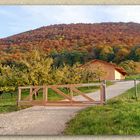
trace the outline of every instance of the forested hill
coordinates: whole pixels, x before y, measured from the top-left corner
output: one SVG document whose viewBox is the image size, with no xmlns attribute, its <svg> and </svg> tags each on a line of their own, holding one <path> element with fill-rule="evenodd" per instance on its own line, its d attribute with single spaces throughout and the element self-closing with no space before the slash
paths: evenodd
<svg viewBox="0 0 140 140">
<path fill-rule="evenodd" d="M 41 46 L 47 48 L 54 48 L 58 49 L 67 48 L 74 48 L 81 47 L 83 48 L 87 46 L 92 46 L 100 44 L 108 44 L 112 46 L 115 45 L 127 45 L 131 46 L 140 44 L 140 24 L 134 23 L 123 23 L 119 22 L 121 23 L 109 23 L 89 24 L 71 24 L 65 25 L 67 24 L 54 25 L 43 27 L 33 30 L 29 31 L 9 37 L 0 40 L 0 46 L 12 46 L 17 45 L 22 46 L 26 46 L 28 47 L 34 45 L 39 47 Z"/>
<path fill-rule="evenodd" d="M 83 51 L 87 51 L 92 58 L 97 58 L 109 61 L 121 61 L 117 58 L 122 57 L 122 60 L 128 59 L 132 59 L 132 57 L 136 56 L 136 62 L 139 58 L 136 55 L 140 53 L 139 47 L 140 43 L 140 24 L 131 22 L 127 23 L 117 22 L 119 23 L 113 23 L 109 22 L 111 23 L 106 23 L 84 24 L 68 24 L 52 25 L 32 30 L 19 34 L 15 35 L 2 39 L 0 39 L 0 45 L 1 55 L 2 55 L 6 53 L 12 53 L 13 52 L 14 57 L 18 57 L 20 53 L 25 51 L 29 51 L 35 48 L 43 48 L 45 51 L 50 52 L 60 52 L 65 50 L 66 51 L 73 51 L 75 50 L 80 52 Z M 127 57 L 130 56 L 130 58 Z"/>
<path fill-rule="evenodd" d="M 9 37 L 0 40 L 0 92 L 7 92 L 11 93 L 16 90 L 18 86 L 33 85 L 41 85 L 64 84 L 83 83 L 92 82 L 99 79 L 103 76 L 104 70 L 97 68 L 97 71 L 93 71 L 89 69 L 81 69 L 80 65 L 94 59 L 99 59 L 110 62 L 115 63 L 120 66 L 124 68 L 128 74 L 140 74 L 140 24 L 134 23 L 102 23 L 98 24 L 68 24 L 54 25 L 43 27 Z"/>
</svg>

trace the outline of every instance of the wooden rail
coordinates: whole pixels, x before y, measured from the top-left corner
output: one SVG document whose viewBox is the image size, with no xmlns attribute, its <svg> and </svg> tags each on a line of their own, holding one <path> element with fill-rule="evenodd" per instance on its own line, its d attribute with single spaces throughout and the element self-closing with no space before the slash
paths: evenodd
<svg viewBox="0 0 140 140">
<path fill-rule="evenodd" d="M 17 104 L 18 106 L 27 105 L 34 105 L 57 106 L 82 106 L 94 104 L 104 104 L 106 99 L 105 97 L 106 95 L 106 83 L 104 82 L 100 83 L 76 84 L 58 85 L 52 85 L 34 86 L 30 86 L 18 87 L 18 95 Z M 81 87 L 89 87 L 92 86 L 100 86 L 100 97 L 98 101 L 90 97 L 84 93 L 83 93 L 78 89 L 76 88 Z M 57 94 L 63 97 L 64 99 L 65 100 L 53 101 L 49 101 L 48 98 L 48 89 L 52 89 Z M 73 93 L 76 93 L 86 99 L 86 101 L 78 101 L 74 99 Z M 22 100 L 21 98 L 22 94 L 22 90 L 26 90 L 24 89 L 29 89 L 29 96 Z M 38 90 L 42 90 L 43 98 L 41 100 L 37 100 L 37 93 L 40 91 Z M 70 93 L 70 95 L 67 94 L 60 90 L 59 88 L 65 88 L 69 89 Z M 36 98 L 34 99 L 33 100 L 33 95 Z"/>
</svg>

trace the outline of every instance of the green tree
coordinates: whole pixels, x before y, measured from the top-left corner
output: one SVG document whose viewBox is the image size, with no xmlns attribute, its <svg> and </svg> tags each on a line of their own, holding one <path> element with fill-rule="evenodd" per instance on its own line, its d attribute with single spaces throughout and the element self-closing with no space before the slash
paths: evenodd
<svg viewBox="0 0 140 140">
<path fill-rule="evenodd" d="M 45 83 L 47 84 L 51 84 L 52 82 L 51 74 L 52 70 L 53 59 L 49 58 L 47 58 L 44 54 L 40 54 L 42 53 L 36 50 L 35 50 L 30 53 L 26 54 L 26 55 L 23 60 L 22 59 L 19 63 L 24 67 L 24 70 L 28 78 L 29 84 L 36 85 L 41 85 Z"/>
<path fill-rule="evenodd" d="M 99 59 L 107 61 L 111 61 L 114 57 L 114 52 L 112 47 L 108 45 L 103 45 L 105 46 L 101 47 L 99 57 Z"/>
<path fill-rule="evenodd" d="M 114 48 L 114 52 L 116 57 L 114 59 L 115 62 L 118 63 L 121 61 L 125 61 L 129 56 L 130 54 L 130 50 L 125 46 L 117 46 Z"/>
<path fill-rule="evenodd" d="M 124 68 L 127 72 L 129 74 L 135 74 L 140 73 L 140 63 L 138 62 L 136 62 L 132 60 L 126 60 L 128 61 L 121 62 L 119 65 Z"/>
<path fill-rule="evenodd" d="M 69 84 L 80 83 L 81 81 L 81 75 L 82 71 L 78 64 L 76 64 L 73 66 L 65 65 L 64 63 L 64 66 L 62 66 L 56 69 L 53 74 L 53 78 L 55 82 L 55 83 L 62 84 Z"/>
<path fill-rule="evenodd" d="M 14 81 L 15 82 L 13 78 L 13 70 L 8 66 L 7 66 L 0 64 L 0 91 L 6 91 L 4 92 L 13 91 L 15 90 L 14 83 L 15 85 Z"/>
</svg>

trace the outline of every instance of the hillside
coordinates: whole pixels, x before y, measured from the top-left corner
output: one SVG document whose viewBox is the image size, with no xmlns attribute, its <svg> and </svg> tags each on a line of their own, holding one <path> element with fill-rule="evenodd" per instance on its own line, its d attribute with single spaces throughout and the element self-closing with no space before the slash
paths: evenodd
<svg viewBox="0 0 140 140">
<path fill-rule="evenodd" d="M 136 23 L 102 23 L 98 24 L 68 24 L 54 25 L 43 27 L 12 36 L 0 40 L 0 83 L 1 91 L 11 91 L 20 85 L 43 85 L 44 83 L 49 84 L 57 84 L 80 83 L 86 83 L 89 79 L 94 80 L 93 79 L 97 78 L 97 74 L 94 74 L 89 71 L 85 72 L 80 70 L 77 63 L 83 64 L 89 61 L 94 59 L 98 59 L 114 63 L 124 68 L 128 74 L 132 75 L 136 74 L 140 74 L 140 24 Z"/>
<path fill-rule="evenodd" d="M 92 52 L 93 53 L 89 55 L 95 56 L 95 58 L 98 58 L 98 54 L 94 54 L 95 52 L 94 48 L 95 49 L 100 48 L 100 50 L 106 48 L 108 50 L 103 50 L 102 54 L 103 53 L 107 54 L 106 53 L 110 52 L 110 48 L 114 48 L 118 47 L 122 49 L 121 52 L 115 52 L 117 49 L 113 52 L 116 55 L 118 55 L 118 57 L 123 57 L 121 56 L 126 55 L 128 56 L 131 52 L 132 48 L 133 48 L 140 45 L 140 24 L 131 22 L 127 23 L 124 23 L 121 22 L 117 23 L 106 23 L 84 24 L 71 24 L 65 25 L 67 24 L 53 25 L 43 27 L 33 30 L 28 31 L 20 34 L 15 35 L 2 39 L 0 39 L 0 45 L 1 55 L 5 56 L 5 54 L 13 53 L 12 55 L 13 57 L 17 57 L 22 52 L 29 51 L 35 48 L 42 48 L 46 51 L 48 52 L 56 50 L 60 52 L 64 50 L 74 51 L 72 50 L 82 51 L 86 51 L 90 53 Z M 107 59 L 107 61 L 111 61 L 113 60 L 112 56 L 111 58 Z M 139 49 L 137 52 L 139 53 Z M 116 60 L 114 61 L 118 61 L 120 60 Z M 136 49 L 139 48 L 138 46 Z M 99 54 L 99 51 L 95 51 L 98 52 Z M 105 58 L 100 58 L 103 59 Z"/>
</svg>

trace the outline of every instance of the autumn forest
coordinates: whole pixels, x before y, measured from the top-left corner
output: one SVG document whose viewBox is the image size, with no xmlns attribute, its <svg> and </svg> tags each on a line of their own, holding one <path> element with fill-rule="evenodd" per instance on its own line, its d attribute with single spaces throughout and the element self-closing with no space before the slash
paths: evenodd
<svg viewBox="0 0 140 140">
<path fill-rule="evenodd" d="M 129 74 L 133 74 L 140 73 L 140 24 L 131 22 L 127 23 L 120 22 L 116 23 L 111 23 L 106 23 L 84 24 L 81 23 L 77 24 L 66 24 L 52 25 L 40 28 L 15 35 L 6 38 L 0 39 L 0 72 L 1 88 L 5 85 L 10 86 L 18 85 L 35 84 L 40 84 L 47 83 L 51 84 L 56 83 L 70 83 L 66 80 L 73 76 L 74 77 L 70 81 L 76 82 L 82 81 L 86 81 L 86 76 L 81 76 L 83 73 L 78 77 L 74 76 L 80 70 L 75 69 L 76 65 L 84 64 L 89 61 L 94 59 L 98 59 L 106 61 L 117 64 L 125 68 Z M 53 77 L 57 75 L 60 78 Z M 68 71 L 72 71 L 71 75 Z M 83 80 L 79 78 L 84 77 Z M 45 75 L 47 77 L 44 80 Z M 50 72 L 52 77 L 50 77 Z M 51 73 L 53 70 L 53 74 Z"/>
</svg>

